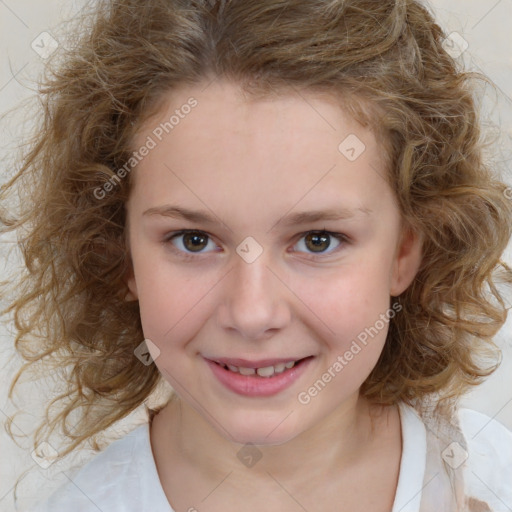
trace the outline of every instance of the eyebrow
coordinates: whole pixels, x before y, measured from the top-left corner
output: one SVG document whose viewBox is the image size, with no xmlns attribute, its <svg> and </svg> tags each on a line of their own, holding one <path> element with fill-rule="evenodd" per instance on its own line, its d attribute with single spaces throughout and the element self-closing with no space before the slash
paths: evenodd
<svg viewBox="0 0 512 512">
<path fill-rule="evenodd" d="M 359 207 L 354 209 L 344 208 L 306 211 L 286 215 L 274 224 L 273 228 L 278 224 L 288 227 L 295 225 L 310 223 L 321 221 L 348 219 L 360 214 L 367 215 L 373 212 L 370 208 Z M 174 218 L 187 220 L 191 222 L 201 223 L 213 225 L 220 222 L 215 216 L 204 210 L 192 210 L 182 207 L 167 205 L 153 207 L 144 211 L 142 215 L 159 215 Z"/>
</svg>

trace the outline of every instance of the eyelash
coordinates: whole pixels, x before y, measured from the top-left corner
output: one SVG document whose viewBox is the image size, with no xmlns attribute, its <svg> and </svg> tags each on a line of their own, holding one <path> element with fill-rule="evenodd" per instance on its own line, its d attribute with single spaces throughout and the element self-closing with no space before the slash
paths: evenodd
<svg viewBox="0 0 512 512">
<path fill-rule="evenodd" d="M 188 233 L 194 233 L 206 236 L 209 240 L 213 240 L 212 236 L 203 231 L 194 229 L 186 229 L 170 233 L 163 241 L 164 245 L 168 246 L 177 254 L 182 258 L 186 260 L 197 260 L 197 258 L 208 253 L 194 253 L 186 252 L 176 248 L 171 242 L 174 239 Z M 309 252 L 309 259 L 314 260 L 318 260 L 323 258 L 327 255 L 331 255 L 341 249 L 349 240 L 347 236 L 341 233 L 333 232 L 323 229 L 321 230 L 310 230 L 299 234 L 294 245 L 296 245 L 301 239 L 310 234 L 327 235 L 334 238 L 340 242 L 340 245 L 329 252 L 314 254 Z"/>
</svg>

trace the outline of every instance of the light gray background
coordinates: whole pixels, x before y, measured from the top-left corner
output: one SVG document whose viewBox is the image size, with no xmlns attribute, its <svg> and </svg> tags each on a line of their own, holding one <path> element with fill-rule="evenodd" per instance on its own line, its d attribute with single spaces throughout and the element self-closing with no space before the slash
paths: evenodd
<svg viewBox="0 0 512 512">
<path fill-rule="evenodd" d="M 512 41 L 511 36 L 512 0 L 434 0 L 430 2 L 447 33 L 458 32 L 469 45 L 460 58 L 466 66 L 487 73 L 498 87 L 498 95 L 488 94 L 484 102 L 486 110 L 484 123 L 490 134 L 498 135 L 493 160 L 504 170 L 509 169 L 512 147 Z M 26 87 L 41 71 L 44 60 L 31 46 L 34 40 L 41 48 L 41 33 L 47 31 L 63 44 L 55 25 L 62 19 L 67 19 L 79 10 L 84 2 L 55 0 L 0 0 L 0 114 L 8 110 L 32 93 Z M 38 466 L 31 457 L 26 441 L 23 449 L 16 446 L 0 428 L 0 511 L 14 511 L 12 488 L 16 479 L 27 469 L 34 469 L 23 479 L 20 489 L 21 509 L 51 492 L 56 486 L 66 480 L 64 471 L 74 462 L 79 464 L 89 456 L 91 452 L 82 452 L 63 462 L 44 469 Z M 503 350 L 504 361 L 500 369 L 479 388 L 472 392 L 465 401 L 466 405 L 497 419 L 512 429 L 512 322 L 509 314 L 509 321 L 500 334 L 498 341 Z M 3 118 L 0 124 L 1 135 L 0 142 L 0 182 L 11 172 L 15 145 L 18 135 L 30 125 L 30 110 Z M 13 413 L 14 407 L 7 400 L 7 386 L 17 365 L 12 346 L 13 336 L 9 329 L 0 329 L 0 364 L 2 368 L 0 384 L 0 421 Z M 16 420 L 15 432 L 21 433 L 38 420 L 30 416 L 40 414 L 40 401 L 46 390 L 28 384 L 22 398 L 18 397 L 23 408 L 28 413 L 24 419 Z M 0 242 L 0 270 L 2 278 L 6 269 L 19 263 L 12 253 L 7 261 L 7 249 L 12 246 L 11 239 L 4 237 Z M 113 430 L 113 436 L 121 434 L 143 419 L 139 412 L 128 418 Z M 512 259 L 509 250 L 506 259 L 510 263 Z"/>
</svg>

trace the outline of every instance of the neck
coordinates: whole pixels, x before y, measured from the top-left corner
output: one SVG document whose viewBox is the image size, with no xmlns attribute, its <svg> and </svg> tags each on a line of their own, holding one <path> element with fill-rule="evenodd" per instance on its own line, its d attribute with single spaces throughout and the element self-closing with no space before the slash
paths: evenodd
<svg viewBox="0 0 512 512">
<path fill-rule="evenodd" d="M 268 480 L 269 473 L 277 479 L 283 476 L 295 475 L 297 481 L 308 479 L 312 470 L 328 474 L 334 471 L 339 474 L 351 468 L 372 449 L 373 421 L 378 421 L 383 408 L 371 405 L 363 398 L 355 395 L 343 403 L 319 424 L 300 434 L 291 440 L 281 445 L 268 445 L 246 446 L 230 441 L 221 435 L 194 409 L 177 397 L 170 401 L 166 406 L 153 420 L 152 435 L 159 438 L 159 443 L 168 462 L 183 464 L 200 472 L 201 478 L 214 482 L 231 472 L 243 478 L 244 470 L 240 457 L 246 456 L 247 476 L 252 482 Z M 256 464 L 251 465 L 251 457 L 260 457 Z"/>
</svg>

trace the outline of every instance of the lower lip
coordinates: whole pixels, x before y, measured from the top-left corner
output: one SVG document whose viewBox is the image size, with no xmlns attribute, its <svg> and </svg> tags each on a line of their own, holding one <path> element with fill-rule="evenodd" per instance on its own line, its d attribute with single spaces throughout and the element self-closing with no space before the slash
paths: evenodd
<svg viewBox="0 0 512 512">
<path fill-rule="evenodd" d="M 225 387 L 234 392 L 241 395 L 255 397 L 265 397 L 275 395 L 289 387 L 302 375 L 313 358 L 311 357 L 303 360 L 290 369 L 285 369 L 285 371 L 271 377 L 263 377 L 251 375 L 247 376 L 228 370 L 213 361 L 207 360 L 206 361 L 215 376 Z"/>
</svg>

